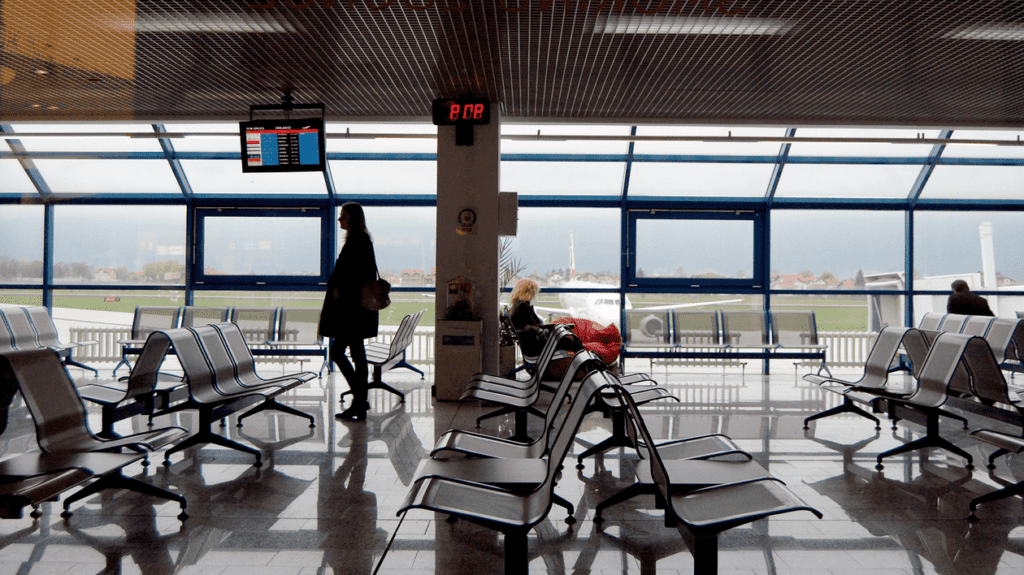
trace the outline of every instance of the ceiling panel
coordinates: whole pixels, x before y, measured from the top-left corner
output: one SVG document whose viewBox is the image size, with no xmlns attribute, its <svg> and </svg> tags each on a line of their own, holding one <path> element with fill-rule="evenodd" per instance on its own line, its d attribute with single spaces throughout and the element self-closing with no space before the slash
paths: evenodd
<svg viewBox="0 0 1024 575">
<path fill-rule="evenodd" d="M 870 0 L 295 0 L 188 1 L 178 0 L 82 0 L 73 10 L 55 0 L 3 0 L 0 111 L 6 120 L 188 120 L 243 119 L 251 104 L 275 104 L 287 88 L 300 103 L 324 102 L 329 120 L 426 118 L 432 98 L 463 95 L 486 96 L 499 103 L 504 118 L 522 121 L 669 122 L 726 124 L 931 126 L 936 127 L 1000 127 L 1024 125 L 1024 3 L 1017 0 L 905 0 L 893 3 Z"/>
</svg>

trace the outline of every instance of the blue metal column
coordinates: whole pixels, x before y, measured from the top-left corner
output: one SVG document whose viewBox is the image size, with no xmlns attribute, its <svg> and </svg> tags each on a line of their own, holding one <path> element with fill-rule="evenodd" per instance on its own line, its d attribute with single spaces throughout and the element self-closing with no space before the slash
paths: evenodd
<svg viewBox="0 0 1024 575">
<path fill-rule="evenodd" d="M 42 293 L 43 299 L 42 303 L 50 312 L 52 317 L 53 297 L 54 229 L 54 205 L 48 202 L 44 207 L 43 270 L 43 286 Z"/>
<path fill-rule="evenodd" d="M 629 264 L 628 259 L 629 248 L 628 241 L 629 236 L 628 223 L 628 197 L 632 163 L 634 152 L 635 141 L 631 140 L 628 145 L 625 166 L 623 186 L 619 204 L 620 214 L 620 282 L 619 288 L 620 302 L 620 325 L 623 330 L 627 328 L 625 314 L 627 268 Z M 638 126 L 631 126 L 630 136 L 636 136 Z"/>
<path fill-rule="evenodd" d="M 905 221 L 905 289 L 905 316 L 904 321 L 906 326 L 914 326 L 914 308 L 913 303 L 914 283 L 913 279 L 914 261 L 914 212 L 923 190 L 944 150 L 946 144 L 935 144 L 932 149 L 926 161 L 913 185 L 908 197 L 908 206 Z M 950 139 L 953 134 L 953 130 L 942 130 L 938 137 L 942 139 Z"/>
</svg>

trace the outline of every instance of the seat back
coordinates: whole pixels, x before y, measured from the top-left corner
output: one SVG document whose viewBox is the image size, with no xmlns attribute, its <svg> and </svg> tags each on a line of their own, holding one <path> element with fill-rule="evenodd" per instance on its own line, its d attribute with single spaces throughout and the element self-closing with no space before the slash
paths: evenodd
<svg viewBox="0 0 1024 575">
<path fill-rule="evenodd" d="M 0 315 L 2 315 L 7 329 L 11 335 L 11 345 L 14 350 L 24 350 L 37 349 L 42 347 L 38 341 L 30 320 L 23 307 L 15 307 L 11 308 L 0 309 Z"/>
<path fill-rule="evenodd" d="M 879 332 L 865 361 L 865 372 L 858 384 L 865 387 L 883 387 L 886 383 L 890 367 L 905 339 L 908 346 L 907 350 L 912 362 L 916 360 L 923 360 L 927 353 L 927 342 L 919 330 L 904 327 L 886 326 Z M 908 338 L 906 337 L 908 333 L 912 335 Z"/>
<path fill-rule="evenodd" d="M 227 395 L 239 392 L 236 367 L 230 352 L 215 325 L 209 324 L 188 329 L 195 334 L 196 339 L 212 370 L 213 376 L 213 384 L 218 391 Z"/>
<path fill-rule="evenodd" d="M 0 353 L 4 353 L 17 350 L 15 349 L 13 340 L 13 336 L 6 322 L 5 315 L 5 309 L 0 306 Z"/>
<path fill-rule="evenodd" d="M 942 405 L 948 396 L 951 382 L 955 379 L 969 381 L 966 368 L 961 361 L 967 343 L 972 336 L 949 332 L 942 332 L 931 344 L 924 362 L 915 366 L 915 376 L 918 381 L 918 387 L 906 401 L 917 406 L 933 408 Z M 969 382 L 966 390 L 970 393 Z"/>
<path fill-rule="evenodd" d="M 235 377 L 245 384 L 249 382 L 255 382 L 260 380 L 255 371 L 255 360 L 247 344 L 242 331 L 239 326 L 233 323 L 219 323 L 195 329 L 213 328 L 218 333 L 229 355 L 235 371 Z"/>
<path fill-rule="evenodd" d="M 1020 400 L 1014 401 L 1010 399 L 1006 380 L 987 341 L 975 336 L 968 340 L 963 356 L 963 361 L 970 375 L 972 394 L 983 401 L 1000 403 L 1018 406 Z"/>
<path fill-rule="evenodd" d="M 158 382 L 159 370 L 170 347 L 170 342 L 166 337 L 156 336 L 152 332 L 147 339 L 128 377 L 128 383 L 125 401 L 152 393 Z"/>
<path fill-rule="evenodd" d="M 768 333 L 766 319 L 766 314 L 762 311 L 722 311 L 723 343 L 735 347 L 758 347 L 768 345 Z"/>
<path fill-rule="evenodd" d="M 63 347 L 59 339 L 57 329 L 47 308 L 40 306 L 28 306 L 23 309 L 34 329 L 36 334 L 36 339 L 40 346 L 45 347 Z"/>
<path fill-rule="evenodd" d="M 160 331 L 156 331 L 150 338 L 166 338 L 175 351 L 178 360 L 188 381 L 189 394 L 195 402 L 206 404 L 223 400 L 226 394 L 218 390 L 213 366 L 206 356 L 198 338 L 193 330 L 182 328 Z"/>
<path fill-rule="evenodd" d="M 719 316 L 718 311 L 696 310 L 673 310 L 672 315 L 672 325 L 673 345 L 684 347 L 691 345 L 705 345 L 716 346 L 722 344 Z"/>
<path fill-rule="evenodd" d="M 294 341 L 308 344 L 319 343 L 323 340 L 318 333 L 318 329 L 320 310 L 312 308 L 281 308 L 277 334 L 275 340 L 280 341 Z"/>
<path fill-rule="evenodd" d="M 59 452 L 70 451 L 79 444 L 83 436 L 92 436 L 87 425 L 86 410 L 66 369 L 57 353 L 49 349 L 42 348 L 7 353 L 0 362 L 0 379 L 15 381 L 35 422 L 37 441 L 42 452 Z"/>
<path fill-rule="evenodd" d="M 641 309 L 627 309 L 625 313 L 625 326 L 622 332 L 623 342 L 627 347 L 634 346 L 652 346 L 663 347 L 671 345 L 669 325 L 669 312 L 665 310 L 655 311 L 645 311 Z"/>
<path fill-rule="evenodd" d="M 418 312 L 405 316 L 400 324 L 398 329 L 390 344 L 390 358 L 394 358 L 403 353 L 412 343 L 415 330 L 425 310 L 421 310 Z"/>
<path fill-rule="evenodd" d="M 788 347 L 815 346 L 819 344 L 818 339 L 815 314 L 810 310 L 804 311 L 772 311 L 770 315 L 771 322 L 772 344 Z"/>
<path fill-rule="evenodd" d="M 131 340 L 146 340 L 152 332 L 159 330 L 174 329 L 178 327 L 181 313 L 181 308 L 177 306 L 137 306 L 134 313 Z"/>
<path fill-rule="evenodd" d="M 974 336 L 985 337 L 995 318 L 991 317 L 973 315 L 968 317 L 960 331 L 960 333 Z"/>
<path fill-rule="evenodd" d="M 228 321 L 229 315 L 229 308 L 186 306 L 184 308 L 180 327 L 186 328 L 203 326 L 215 323 L 219 323 Z"/>
<path fill-rule="evenodd" d="M 1010 360 L 1014 360 L 1024 362 L 1024 319 L 1017 319 L 1013 334 L 1011 338 L 1011 345 L 1007 347 L 1006 358 Z"/>
<path fill-rule="evenodd" d="M 1021 321 L 1009 318 L 1002 318 L 1000 317 L 993 320 L 985 337 L 991 348 L 997 362 L 1001 362 L 1018 358 L 1014 340 L 1014 337 Z"/>
<path fill-rule="evenodd" d="M 917 329 L 928 330 L 938 330 L 946 314 L 933 312 L 925 313 Z"/>
<path fill-rule="evenodd" d="M 958 333 L 961 331 L 964 325 L 971 316 L 959 314 L 946 314 L 943 318 L 937 330 L 938 331 Z"/>
<path fill-rule="evenodd" d="M 273 339 L 277 320 L 277 308 L 242 308 L 236 307 L 231 309 L 230 322 L 238 326 L 247 342 L 258 344 Z"/>
<path fill-rule="evenodd" d="M 544 430 L 546 441 L 544 456 L 551 452 L 558 427 L 562 424 L 561 418 L 564 414 L 562 406 L 567 397 L 578 372 L 584 369 L 586 373 L 605 368 L 604 362 L 593 352 L 585 350 L 576 354 L 565 371 L 552 397 L 547 411 L 545 415 Z"/>
</svg>

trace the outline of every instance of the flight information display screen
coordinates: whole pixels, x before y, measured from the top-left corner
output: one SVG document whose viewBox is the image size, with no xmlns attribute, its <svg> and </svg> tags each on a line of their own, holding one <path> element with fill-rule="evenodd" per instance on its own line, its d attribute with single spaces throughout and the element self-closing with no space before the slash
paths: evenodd
<svg viewBox="0 0 1024 575">
<path fill-rule="evenodd" d="M 242 172 L 324 171 L 325 160 L 324 124 L 320 119 L 302 119 L 300 120 L 267 120 L 240 122 L 240 129 L 242 156 Z"/>
</svg>

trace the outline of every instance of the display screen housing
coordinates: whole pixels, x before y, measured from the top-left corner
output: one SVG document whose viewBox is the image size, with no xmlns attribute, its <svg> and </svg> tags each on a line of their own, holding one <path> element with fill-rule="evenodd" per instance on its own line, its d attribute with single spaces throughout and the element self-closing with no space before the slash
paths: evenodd
<svg viewBox="0 0 1024 575">
<path fill-rule="evenodd" d="M 240 122 L 240 129 L 242 160 L 242 172 L 325 171 L 325 134 L 323 120 L 306 118 L 290 120 L 260 120 Z"/>
</svg>

